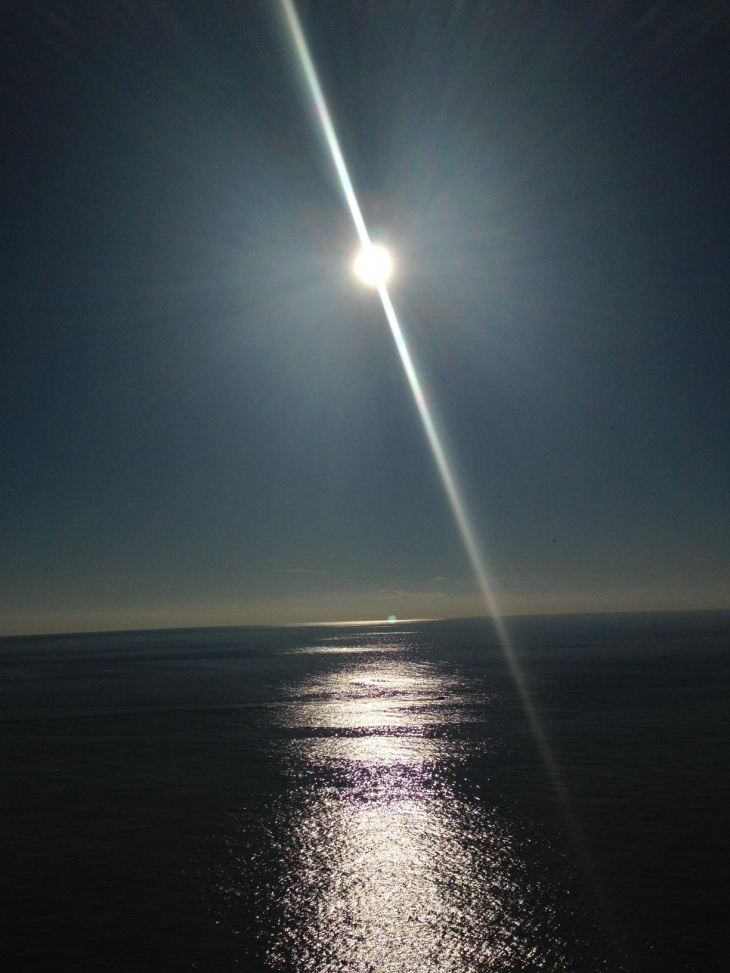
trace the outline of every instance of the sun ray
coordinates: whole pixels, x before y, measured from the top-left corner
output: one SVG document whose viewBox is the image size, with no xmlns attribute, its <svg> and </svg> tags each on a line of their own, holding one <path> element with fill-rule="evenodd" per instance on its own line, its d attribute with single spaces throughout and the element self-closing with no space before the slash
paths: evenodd
<svg viewBox="0 0 730 973">
<path fill-rule="evenodd" d="M 385 282 L 381 279 L 374 282 L 426 435 L 438 472 L 460 535 L 473 570 L 487 611 L 491 618 L 503 653 L 520 698 L 534 738 L 578 850 L 585 859 L 586 855 L 580 828 L 572 810 L 567 791 L 537 710 L 532 700 L 524 673 L 504 623 L 490 579 L 485 558 L 478 545 L 475 532 L 468 517 L 466 506 L 436 426 Z M 343 193 L 364 252 L 372 251 L 373 247 L 313 62 L 293 0 L 281 0 L 281 4 L 311 97 L 326 139 Z"/>
<path fill-rule="evenodd" d="M 293 0 L 280 0 L 283 10 L 300 63 L 304 73 L 307 85 L 334 163 L 337 174 L 359 238 L 363 248 L 369 248 L 371 242 L 330 115 Z"/>
</svg>

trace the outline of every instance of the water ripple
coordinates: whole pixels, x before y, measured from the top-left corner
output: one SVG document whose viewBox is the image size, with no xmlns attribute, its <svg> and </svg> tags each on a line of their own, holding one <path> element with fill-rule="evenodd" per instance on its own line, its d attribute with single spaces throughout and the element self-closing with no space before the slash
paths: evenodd
<svg viewBox="0 0 730 973">
<path fill-rule="evenodd" d="M 220 885 L 233 900 L 247 882 L 256 885 L 259 937 L 268 968 L 305 973 L 413 973 L 474 973 L 478 971 L 599 970 L 604 966 L 577 960 L 581 950 L 564 932 L 567 893 L 556 876 L 566 873 L 557 851 L 533 840 L 512 816 L 486 804 L 458 778 L 457 769 L 481 743 L 458 738 L 458 727 L 469 719 L 474 700 L 460 680 L 436 667 L 402 658 L 382 657 L 342 662 L 337 667 L 291 684 L 272 719 L 287 735 L 277 743 L 275 756 L 291 784 L 270 820 L 265 852 L 253 863 L 236 854 L 237 835 L 231 835 L 231 858 Z"/>
</svg>

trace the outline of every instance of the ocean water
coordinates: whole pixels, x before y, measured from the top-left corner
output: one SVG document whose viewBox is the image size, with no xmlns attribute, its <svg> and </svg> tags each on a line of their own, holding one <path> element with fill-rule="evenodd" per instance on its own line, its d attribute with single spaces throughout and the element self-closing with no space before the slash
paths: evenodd
<svg viewBox="0 0 730 973">
<path fill-rule="evenodd" d="M 2 964 L 8 970 L 260 971 L 391 973 L 693 971 L 728 969 L 728 758 L 730 739 L 730 612 L 518 618 L 507 622 L 558 771 L 559 787 L 547 770 L 488 620 L 308 628 L 183 630 L 0 640 L 0 766 L 2 786 Z"/>
</svg>

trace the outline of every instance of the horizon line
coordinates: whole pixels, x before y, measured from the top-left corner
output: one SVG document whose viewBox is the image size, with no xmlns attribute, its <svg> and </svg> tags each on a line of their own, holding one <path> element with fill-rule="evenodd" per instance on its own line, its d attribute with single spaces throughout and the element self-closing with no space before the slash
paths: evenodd
<svg viewBox="0 0 730 973">
<path fill-rule="evenodd" d="M 138 628 L 101 629 L 95 630 L 77 629 L 73 630 L 0 634 L 0 640 L 66 637 L 71 636 L 117 635 L 153 632 L 172 632 L 197 631 L 211 629 L 281 629 L 304 628 L 343 628 L 365 626 L 377 626 L 392 628 L 407 624 L 425 624 L 442 622 L 477 621 L 492 622 L 491 616 L 487 614 L 446 616 L 388 619 L 371 619 L 301 622 L 256 622 L 225 624 L 174 625 L 161 625 Z M 597 611 L 562 611 L 516 612 L 503 615 L 503 619 L 569 617 L 616 615 L 654 615 L 705 614 L 730 612 L 730 606 L 687 608 L 606 609 Z"/>
</svg>

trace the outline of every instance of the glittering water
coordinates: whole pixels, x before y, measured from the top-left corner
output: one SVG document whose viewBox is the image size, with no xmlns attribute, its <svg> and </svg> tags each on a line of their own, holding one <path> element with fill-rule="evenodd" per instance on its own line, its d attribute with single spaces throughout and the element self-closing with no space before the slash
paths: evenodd
<svg viewBox="0 0 730 973">
<path fill-rule="evenodd" d="M 483 808 L 478 793 L 467 799 L 456 788 L 458 772 L 470 750 L 477 751 L 485 742 L 469 744 L 452 733 L 455 725 L 470 719 L 468 687 L 438 667 L 401 658 L 409 643 L 395 641 L 387 658 L 379 654 L 348 663 L 339 669 L 300 681 L 287 689 L 295 701 L 281 705 L 274 719 L 306 736 L 282 743 L 279 755 L 292 781 L 289 814 L 276 819 L 275 840 L 281 871 L 267 943 L 267 957 L 272 966 L 309 971 L 457 971 L 542 968 L 565 950 L 555 923 L 554 890 L 535 894 L 528 867 L 513 842 L 506 822 L 490 809 Z"/>
<path fill-rule="evenodd" d="M 2 903 L 12 948 L 23 958 L 17 967 L 127 970 L 434 971 L 706 971 L 724 968 L 721 848 L 725 836 L 729 615 L 714 615 L 514 620 L 513 635 L 567 781 L 580 841 L 569 831 L 488 623 L 464 622 L 347 629 L 228 630 L 0 641 L 3 762 L 6 899 Z"/>
</svg>

